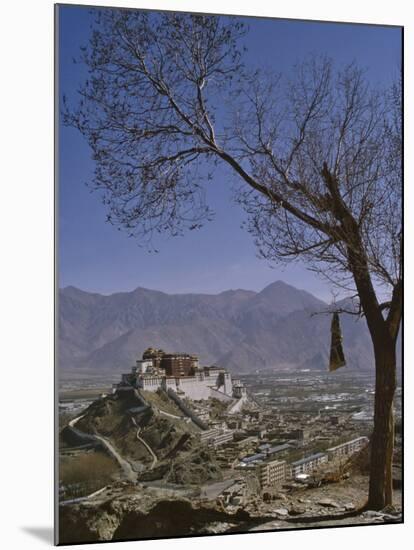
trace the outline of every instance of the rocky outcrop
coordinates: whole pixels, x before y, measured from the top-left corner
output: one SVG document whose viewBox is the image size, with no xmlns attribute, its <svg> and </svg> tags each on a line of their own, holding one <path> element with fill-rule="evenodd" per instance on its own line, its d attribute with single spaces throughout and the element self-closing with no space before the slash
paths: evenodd
<svg viewBox="0 0 414 550">
<path fill-rule="evenodd" d="M 180 536 L 213 532 L 215 526 L 218 522 L 223 524 L 222 530 L 230 529 L 234 530 L 235 526 L 242 526 L 253 520 L 247 512 L 240 510 L 234 513 L 228 513 L 216 504 L 198 506 L 186 499 L 162 499 L 155 501 L 143 495 L 111 499 L 98 503 L 87 502 L 61 507 L 59 526 L 59 544 L 100 541 L 114 541 L 160 537 Z"/>
</svg>

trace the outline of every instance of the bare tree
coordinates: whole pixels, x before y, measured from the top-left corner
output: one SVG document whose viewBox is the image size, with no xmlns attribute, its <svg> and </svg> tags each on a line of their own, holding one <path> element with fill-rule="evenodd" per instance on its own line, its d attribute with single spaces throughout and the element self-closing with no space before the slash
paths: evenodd
<svg viewBox="0 0 414 550">
<path fill-rule="evenodd" d="M 204 179 L 211 179 L 218 164 L 225 166 L 240 184 L 236 198 L 249 213 L 249 227 L 264 258 L 285 261 L 300 258 L 307 261 L 310 268 L 355 291 L 372 339 L 376 369 L 375 411 L 368 506 L 377 510 L 392 502 L 393 402 L 396 383 L 396 344 L 402 311 L 401 232 L 401 92 L 398 86 L 386 94 L 371 90 L 362 73 L 354 64 L 335 72 L 329 59 L 311 59 L 295 68 L 291 82 L 269 73 L 247 71 L 242 63 L 243 49 L 238 45 L 246 29 L 236 18 L 177 14 L 151 14 L 136 11 L 107 9 L 99 11 L 90 44 L 83 49 L 83 58 L 91 76 L 80 91 L 81 98 L 77 107 L 65 106 L 63 121 L 78 128 L 88 141 L 95 161 L 94 188 L 103 191 L 109 221 L 142 240 L 150 241 L 155 231 L 175 234 L 197 227 L 212 217 L 203 194 Z"/>
</svg>

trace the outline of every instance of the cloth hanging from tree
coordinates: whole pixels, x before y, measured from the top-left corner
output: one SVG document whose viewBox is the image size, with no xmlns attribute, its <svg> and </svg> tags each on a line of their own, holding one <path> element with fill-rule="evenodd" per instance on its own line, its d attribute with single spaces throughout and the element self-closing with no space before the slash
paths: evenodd
<svg viewBox="0 0 414 550">
<path fill-rule="evenodd" d="M 334 371 L 341 367 L 345 366 L 346 364 L 342 343 L 342 334 L 338 312 L 334 312 L 333 315 L 331 325 L 331 347 L 330 352 L 329 371 Z"/>
</svg>

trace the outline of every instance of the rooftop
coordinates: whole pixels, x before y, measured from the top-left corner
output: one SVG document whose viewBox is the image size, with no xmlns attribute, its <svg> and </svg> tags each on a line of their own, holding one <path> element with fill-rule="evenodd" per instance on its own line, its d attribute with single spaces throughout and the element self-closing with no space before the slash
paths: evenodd
<svg viewBox="0 0 414 550">
<path fill-rule="evenodd" d="M 247 463 L 248 463 L 259 460 L 262 460 L 267 456 L 263 453 L 257 453 L 257 454 L 242 458 L 242 462 Z"/>
<path fill-rule="evenodd" d="M 286 450 L 291 448 L 291 445 L 286 443 L 287 444 L 276 445 L 278 446 L 273 446 L 268 448 L 267 451 L 269 454 L 276 453 Z"/>
<path fill-rule="evenodd" d="M 355 443 L 359 441 L 364 441 L 368 442 L 368 438 L 365 436 L 361 436 L 345 442 L 335 446 L 328 449 L 326 450 L 329 451 L 333 451 L 338 449 L 344 446 Z"/>
<path fill-rule="evenodd" d="M 316 453 L 304 458 L 294 462 L 292 462 L 291 466 L 298 466 L 300 465 L 322 457 L 326 456 L 326 453 L 318 452 L 320 453 Z"/>
</svg>

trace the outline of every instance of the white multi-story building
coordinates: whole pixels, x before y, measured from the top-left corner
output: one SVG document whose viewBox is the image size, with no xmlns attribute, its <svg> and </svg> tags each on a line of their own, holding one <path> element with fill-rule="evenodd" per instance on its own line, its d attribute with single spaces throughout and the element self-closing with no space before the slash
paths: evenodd
<svg viewBox="0 0 414 550">
<path fill-rule="evenodd" d="M 154 361 L 150 358 L 144 358 L 136 361 L 136 365 L 133 366 L 130 373 L 122 375 L 122 385 L 131 385 L 146 391 L 156 391 L 160 389 L 167 391 L 171 389 L 179 395 L 195 400 L 201 400 L 213 397 L 222 401 L 232 403 L 235 399 L 239 400 L 246 397 L 246 388 L 238 379 L 234 385 L 230 373 L 225 369 L 217 366 L 194 368 L 192 375 L 180 376 L 175 376 L 167 375 L 165 371 L 158 366 L 154 366 Z M 196 357 L 191 355 L 195 365 L 197 364 Z"/>
<path fill-rule="evenodd" d="M 333 460 L 348 456 L 360 450 L 368 444 L 369 440 L 367 436 L 362 436 L 336 446 L 327 449 L 329 460 Z"/>
<path fill-rule="evenodd" d="M 136 361 L 136 366 L 132 367 L 132 372 L 134 373 L 144 374 L 148 371 L 150 371 L 153 367 L 153 360 L 151 359 L 142 359 Z"/>
<path fill-rule="evenodd" d="M 205 431 L 200 434 L 200 441 L 204 443 L 208 443 L 213 446 L 217 447 L 226 443 L 233 441 L 234 435 L 233 437 L 234 431 L 232 430 L 225 430 L 217 428 L 215 428 Z"/>
<path fill-rule="evenodd" d="M 279 485 L 285 482 L 286 478 L 286 470 L 287 472 L 286 462 L 275 459 L 271 459 L 263 462 L 257 466 L 258 476 L 261 488 L 271 487 Z"/>
<path fill-rule="evenodd" d="M 317 453 L 294 462 L 291 465 L 291 472 L 293 478 L 299 474 L 307 473 L 316 469 L 328 461 L 328 455 L 325 453 Z"/>
</svg>

